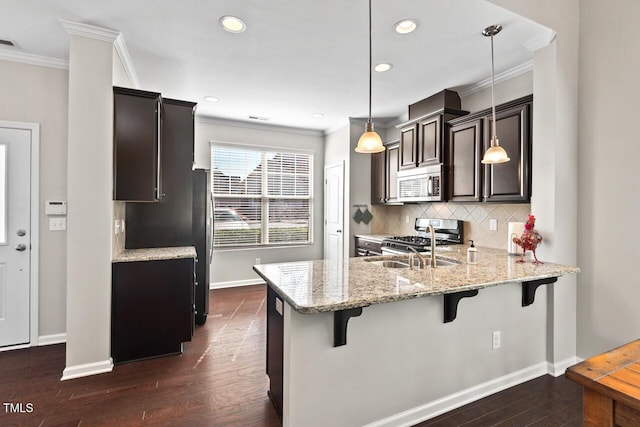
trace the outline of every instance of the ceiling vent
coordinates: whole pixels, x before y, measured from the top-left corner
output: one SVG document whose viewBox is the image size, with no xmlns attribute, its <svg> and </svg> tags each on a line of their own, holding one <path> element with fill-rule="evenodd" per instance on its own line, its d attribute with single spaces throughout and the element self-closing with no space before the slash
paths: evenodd
<svg viewBox="0 0 640 427">
<path fill-rule="evenodd" d="M 3 46 L 12 47 L 17 47 L 17 45 L 12 41 L 8 40 L 0 39 L 0 47 L 5 47 Z"/>
</svg>

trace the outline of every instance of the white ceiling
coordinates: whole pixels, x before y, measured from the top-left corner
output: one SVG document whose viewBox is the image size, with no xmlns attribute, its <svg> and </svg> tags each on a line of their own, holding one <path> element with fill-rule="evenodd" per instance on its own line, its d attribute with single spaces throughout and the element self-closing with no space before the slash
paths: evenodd
<svg viewBox="0 0 640 427">
<path fill-rule="evenodd" d="M 187 0 L 0 0 L 0 38 L 14 41 L 23 53 L 67 60 L 68 56 L 68 35 L 58 19 L 63 19 L 119 31 L 123 36 L 142 89 L 161 92 L 163 96 L 198 102 L 197 115 L 249 121 L 248 115 L 270 117 L 269 124 L 317 130 L 334 129 L 347 123 L 348 117 L 366 117 L 368 113 L 368 0 Z M 496 74 L 532 60 L 533 52 L 525 47 L 551 38 L 551 30 L 483 0 L 373 0 L 373 63 L 392 62 L 393 69 L 385 73 L 373 73 L 373 117 L 396 117 L 405 113 L 408 105 L 446 88 L 461 88 L 490 78 L 490 41 L 480 32 L 488 25 L 499 23 L 505 28 L 495 39 Z M 224 31 L 217 21 L 222 15 L 235 15 L 244 20 L 249 28 L 243 33 L 235 34 Z M 393 24 L 404 18 L 416 18 L 420 25 L 414 33 L 402 36 L 392 31 Z M 207 94 L 220 98 L 215 104 L 203 100 Z M 324 118 L 312 118 L 311 113 L 324 112 Z M 15 48 L 0 47 L 1 54 Z"/>
</svg>

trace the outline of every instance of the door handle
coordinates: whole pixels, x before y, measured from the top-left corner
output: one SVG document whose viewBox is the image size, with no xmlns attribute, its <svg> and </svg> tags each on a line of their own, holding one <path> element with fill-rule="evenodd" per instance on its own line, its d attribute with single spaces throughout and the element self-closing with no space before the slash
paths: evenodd
<svg viewBox="0 0 640 427">
<path fill-rule="evenodd" d="M 19 244 L 14 248 L 18 251 L 25 251 L 27 247 L 26 246 L 25 244 Z"/>
</svg>

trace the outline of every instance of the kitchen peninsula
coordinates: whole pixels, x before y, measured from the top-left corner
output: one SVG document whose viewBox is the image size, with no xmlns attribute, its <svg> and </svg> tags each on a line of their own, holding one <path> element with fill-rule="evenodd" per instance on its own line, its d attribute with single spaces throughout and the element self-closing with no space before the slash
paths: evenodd
<svg viewBox="0 0 640 427">
<path fill-rule="evenodd" d="M 562 275 L 577 273 L 579 268 L 568 265 L 521 263 L 501 250 L 480 248 L 480 262 L 472 266 L 465 263 L 466 247 L 437 250 L 438 257 L 451 261 L 454 265 L 423 269 L 392 268 L 381 265 L 383 260 L 406 260 L 401 256 L 371 257 L 258 265 L 253 268 L 268 284 L 267 307 L 267 372 L 271 380 L 270 395 L 286 426 L 406 425 L 428 418 L 460 404 L 546 373 L 546 332 L 550 319 L 547 313 L 546 286 Z M 499 335 L 497 346 L 493 340 L 496 331 Z"/>
</svg>

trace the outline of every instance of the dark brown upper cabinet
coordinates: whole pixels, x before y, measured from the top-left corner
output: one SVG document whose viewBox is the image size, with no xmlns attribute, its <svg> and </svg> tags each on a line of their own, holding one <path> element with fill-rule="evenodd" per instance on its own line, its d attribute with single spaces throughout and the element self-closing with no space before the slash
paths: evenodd
<svg viewBox="0 0 640 427">
<path fill-rule="evenodd" d="M 451 126 L 447 143 L 447 197 L 448 201 L 477 202 L 481 201 L 481 183 L 482 176 L 480 172 L 483 141 L 482 131 L 484 118 L 480 117 Z"/>
<path fill-rule="evenodd" d="M 532 106 L 530 102 L 526 102 L 496 113 L 496 131 L 500 144 L 505 150 L 510 158 L 509 162 L 493 165 L 484 165 L 484 195 L 483 200 L 489 202 L 530 202 L 531 176 L 530 166 L 531 162 L 531 132 L 530 119 Z M 491 138 L 491 115 L 485 118 L 484 150 L 489 149 Z"/>
<path fill-rule="evenodd" d="M 386 151 L 371 154 L 371 204 L 384 204 L 386 199 Z"/>
<path fill-rule="evenodd" d="M 411 124 L 411 125 L 400 130 L 401 134 L 399 151 L 400 155 L 400 169 L 410 169 L 416 167 L 417 143 L 418 129 L 415 124 Z"/>
<path fill-rule="evenodd" d="M 385 203 L 398 203 L 397 175 L 400 168 L 400 141 L 396 140 L 385 144 L 386 149 L 385 170 L 385 180 L 386 194 Z"/>
<path fill-rule="evenodd" d="M 480 161 L 485 151 L 489 148 L 491 139 L 492 116 L 490 108 L 455 119 L 450 121 L 449 142 L 447 151 L 448 179 L 448 197 L 450 201 L 477 201 L 507 203 L 526 203 L 530 201 L 531 189 L 531 117 L 533 97 L 531 95 L 496 106 L 496 131 L 500 144 L 511 158 L 509 162 L 493 165 L 482 165 Z M 477 164 L 470 165 L 471 145 L 479 144 Z"/>
<path fill-rule="evenodd" d="M 371 199 L 371 204 L 390 204 L 397 203 L 397 174 L 400 169 L 400 140 L 394 140 L 384 144 L 386 149 L 382 152 L 372 154 L 371 165 L 371 186 L 372 190 Z"/>
<path fill-rule="evenodd" d="M 195 103 L 172 99 L 162 98 L 163 109 L 162 125 L 161 168 L 163 196 L 158 203 L 126 203 L 127 228 L 125 248 L 138 248 L 176 246 L 190 246 L 192 242 L 193 163 L 194 159 L 194 117 Z"/>
<path fill-rule="evenodd" d="M 114 159 L 113 163 L 114 171 L 114 200 L 155 202 L 159 200 L 162 191 L 161 186 L 160 154 L 161 126 L 161 95 L 157 93 L 118 87 L 114 87 Z"/>
<path fill-rule="evenodd" d="M 442 149 L 442 114 L 437 114 L 437 115 L 430 117 L 419 122 L 418 126 L 420 138 L 419 137 L 417 166 L 424 166 L 434 164 L 439 164 L 443 162 Z"/>
<path fill-rule="evenodd" d="M 407 169 L 444 163 L 443 152 L 447 137 L 448 121 L 466 114 L 468 112 L 460 110 L 460 99 L 457 93 L 449 90 L 445 90 L 409 106 L 409 121 L 397 126 L 401 131 L 400 148 L 400 169 Z"/>
</svg>

